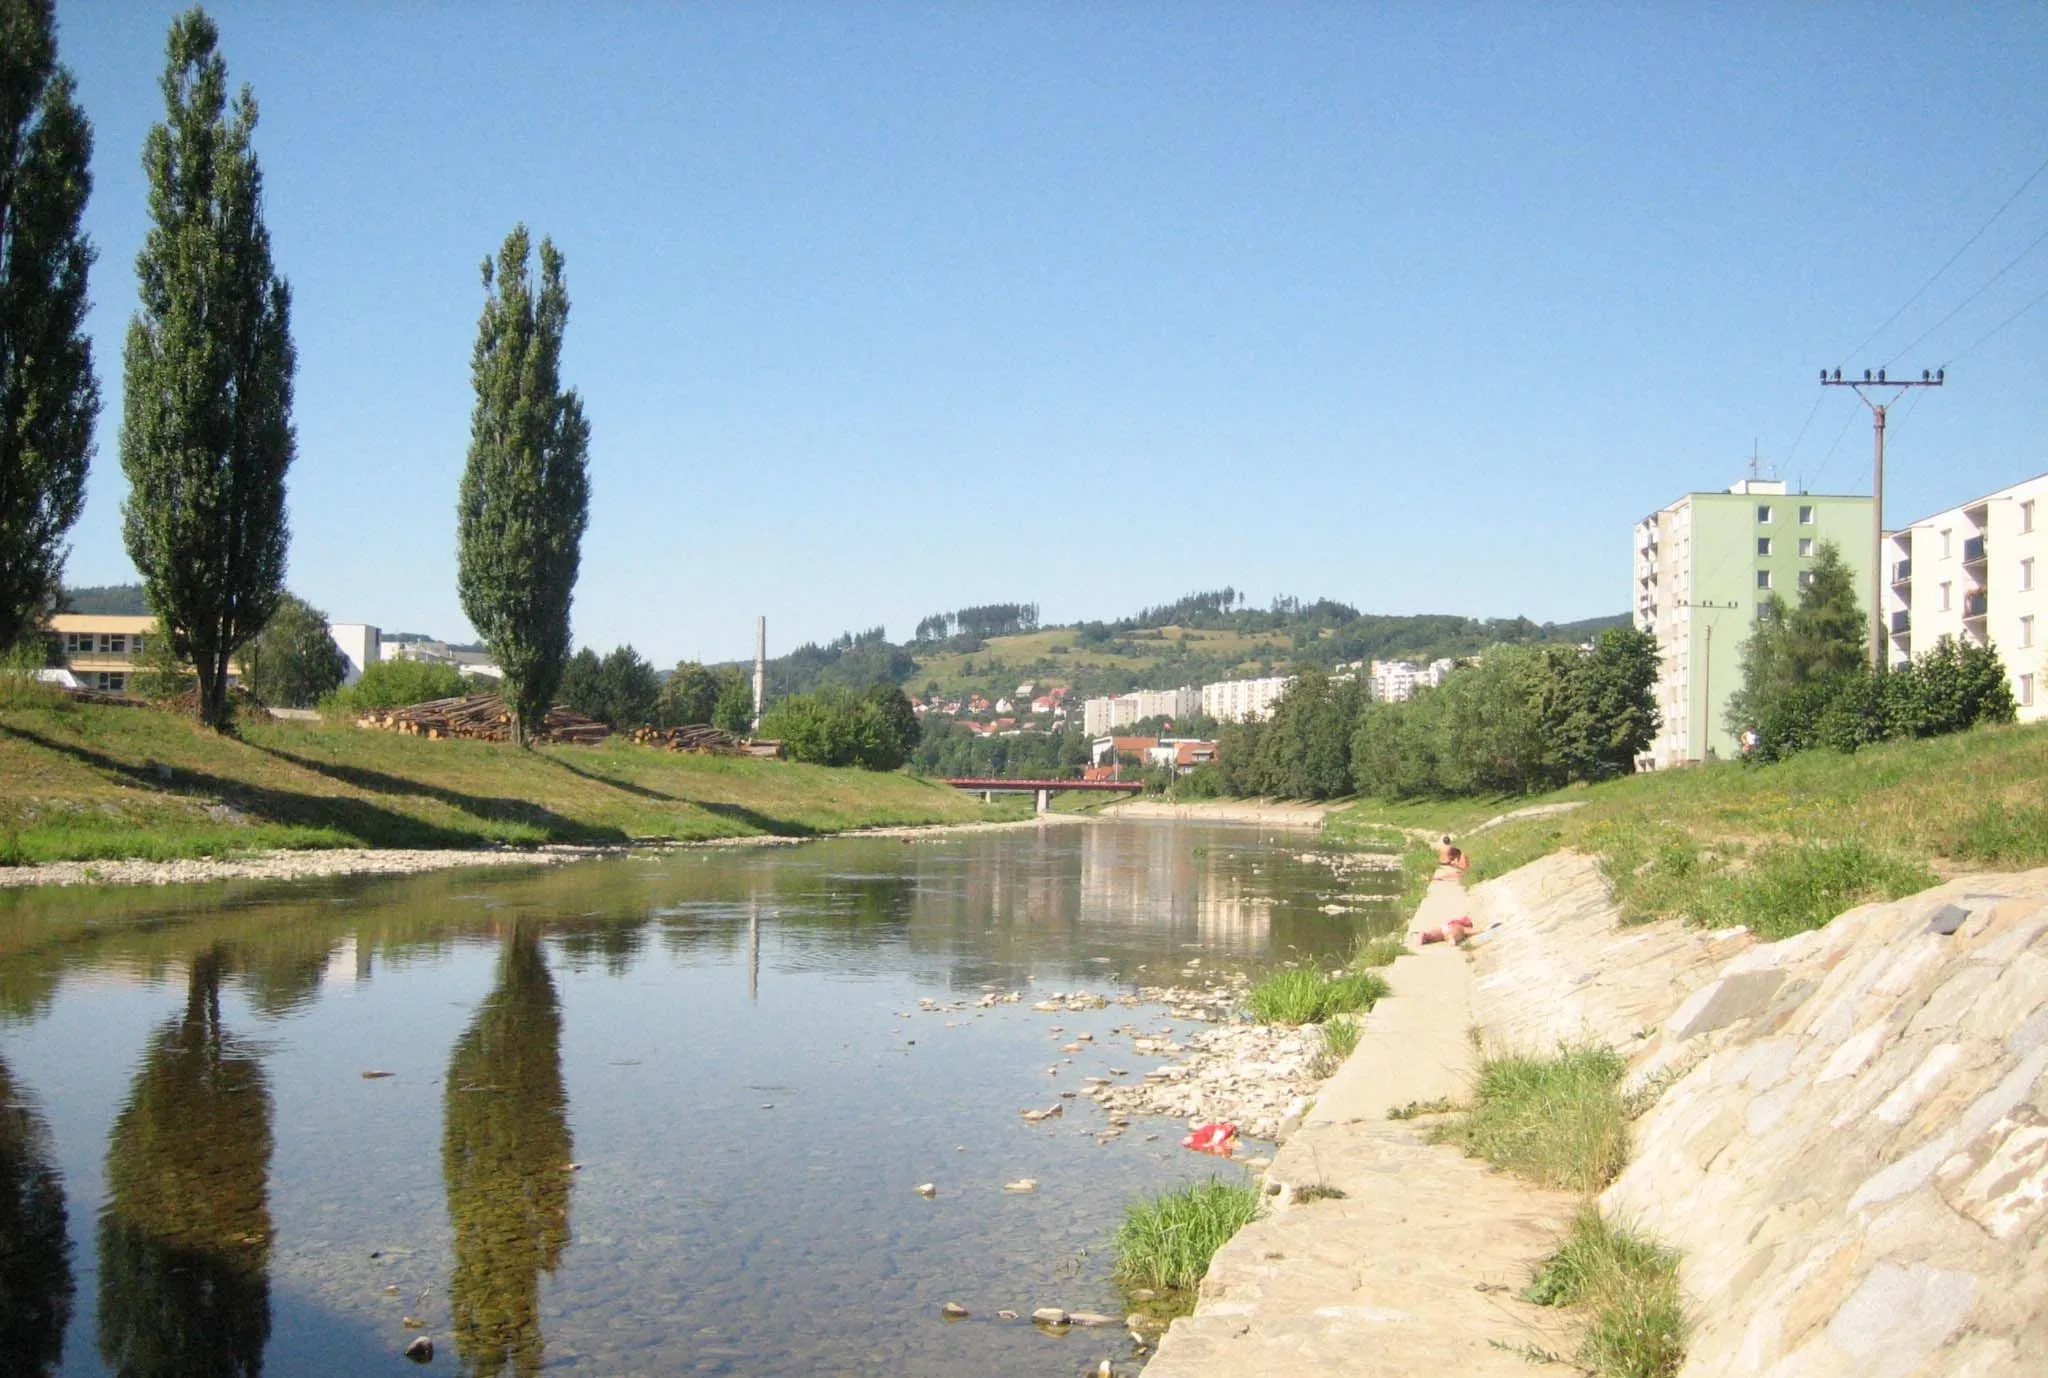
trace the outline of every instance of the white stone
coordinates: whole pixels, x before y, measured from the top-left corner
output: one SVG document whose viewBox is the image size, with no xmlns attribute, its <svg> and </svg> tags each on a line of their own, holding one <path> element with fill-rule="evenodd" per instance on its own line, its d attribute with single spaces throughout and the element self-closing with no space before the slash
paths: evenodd
<svg viewBox="0 0 2048 1378">
<path fill-rule="evenodd" d="M 1938 1044 L 1928 1052 L 1914 1072 L 1873 1111 L 1876 1118 L 1888 1124 L 1899 1125 L 1909 1119 L 1930 1090 L 1942 1081 L 1948 1072 L 1962 1057 L 1961 1045 L 1951 1042 Z"/>
<path fill-rule="evenodd" d="M 1844 1353 L 1861 1362 L 1860 1372 L 1870 1378 L 1902 1378 L 1920 1368 L 1923 1361 L 1964 1323 L 1972 1307 L 1980 1284 L 1973 1274 L 1937 1269 L 1916 1262 L 1903 1267 L 1885 1262 L 1872 1269 L 1827 1326 L 1828 1339 Z"/>
</svg>

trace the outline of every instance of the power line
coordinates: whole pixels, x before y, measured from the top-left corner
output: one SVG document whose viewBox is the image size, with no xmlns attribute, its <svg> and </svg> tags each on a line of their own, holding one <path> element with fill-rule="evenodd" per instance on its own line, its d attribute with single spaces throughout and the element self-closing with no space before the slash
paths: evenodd
<svg viewBox="0 0 2048 1378">
<path fill-rule="evenodd" d="M 2048 288 L 2041 292 L 1970 345 L 1952 357 L 1949 363 L 1966 357 L 2028 312 L 2048 298 Z"/>
<path fill-rule="evenodd" d="M 2048 239 L 2048 230 L 2044 230 L 1991 277 L 1936 323 L 1885 362 L 1887 368 L 1944 326 L 1972 303 L 2043 242 Z"/>
<path fill-rule="evenodd" d="M 1784 462 L 1788 467 L 1819 409 L 1826 394 L 1817 394 L 1815 400 L 1786 454 Z"/>
<path fill-rule="evenodd" d="M 1895 322 L 1980 239 L 2003 214 L 2048 169 L 2048 158 L 2044 160 L 2020 185 L 1941 266 L 1920 285 L 1911 296 L 1881 324 L 1850 350 L 1844 352 L 1844 357 L 1858 354 Z"/>
<path fill-rule="evenodd" d="M 1826 453 L 1815 474 L 1814 483 L 1818 483 L 1820 475 L 1825 472 L 1850 427 L 1857 418 L 1857 414 L 1851 409 L 1846 414 L 1844 424 Z"/>
</svg>

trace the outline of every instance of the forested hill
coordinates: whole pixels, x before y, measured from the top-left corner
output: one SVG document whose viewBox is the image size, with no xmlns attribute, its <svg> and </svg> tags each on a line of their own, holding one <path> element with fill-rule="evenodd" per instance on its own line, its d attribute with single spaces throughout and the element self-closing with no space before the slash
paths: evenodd
<svg viewBox="0 0 2048 1378">
<path fill-rule="evenodd" d="M 886 678 L 920 694 L 934 685 L 948 695 L 978 690 L 993 700 L 1029 681 L 1044 689 L 1064 684 L 1083 696 L 1181 685 L 1288 670 L 1299 664 L 1333 665 L 1371 659 L 1429 660 L 1472 655 L 1501 643 L 1583 642 L 1605 628 L 1629 625 L 1627 613 L 1566 623 L 1537 623 L 1523 617 L 1478 619 L 1446 614 L 1391 615 L 1366 613 L 1334 600 L 1277 599 L 1265 607 L 1251 607 L 1234 588 L 1195 594 L 1118 619 L 1049 627 L 1039 625 L 1036 603 L 995 604 L 930 615 L 921 621 L 913 641 L 890 643 L 881 627 L 798 648 L 768 665 L 771 690 L 776 697 L 831 683 L 859 686 Z"/>
<path fill-rule="evenodd" d="M 142 616 L 149 612 L 142 585 L 138 583 L 62 589 L 58 611 L 81 614 Z"/>
</svg>

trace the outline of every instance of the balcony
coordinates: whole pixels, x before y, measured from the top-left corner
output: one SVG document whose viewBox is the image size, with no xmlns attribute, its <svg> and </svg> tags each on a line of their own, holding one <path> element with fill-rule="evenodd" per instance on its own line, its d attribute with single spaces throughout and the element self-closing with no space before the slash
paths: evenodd
<svg viewBox="0 0 2048 1378">
<path fill-rule="evenodd" d="M 1981 535 L 1966 539 L 1963 545 L 1963 561 L 1965 566 L 1982 565 L 1986 562 L 1986 537 Z"/>
<path fill-rule="evenodd" d="M 1987 594 L 1981 590 L 1965 593 L 1962 604 L 1962 612 L 1965 620 L 1983 620 L 1987 613 Z"/>
<path fill-rule="evenodd" d="M 1890 617 L 1890 630 L 1893 635 L 1904 635 L 1910 631 L 1910 611 L 1894 611 Z"/>
<path fill-rule="evenodd" d="M 1895 563 L 1892 570 L 1891 581 L 1894 585 L 1900 585 L 1908 583 L 1911 577 L 1911 559 L 1905 559 Z"/>
</svg>

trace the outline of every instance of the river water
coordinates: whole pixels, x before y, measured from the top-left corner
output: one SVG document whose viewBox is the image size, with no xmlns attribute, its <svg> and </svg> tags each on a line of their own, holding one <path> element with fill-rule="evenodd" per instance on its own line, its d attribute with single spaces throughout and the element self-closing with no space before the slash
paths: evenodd
<svg viewBox="0 0 2048 1378">
<path fill-rule="evenodd" d="M 1157 1063 L 1130 1048 L 1129 1033 L 1191 1027 L 1159 1007 L 1114 1000 L 1200 972 L 1338 956 L 1387 912 L 1298 855 L 1302 836 L 1180 824 L 1095 823 L 911 841 L 848 838 L 793 847 L 672 852 L 542 870 L 180 888 L 0 893 L 0 1374 L 345 1375 L 414 1371 L 398 1354 L 420 1332 L 437 1344 L 428 1372 L 491 1374 L 1081 1374 L 1105 1357 L 1134 1370 L 1121 1329 L 1049 1334 L 1027 1321 L 1039 1305 L 1124 1314 L 1108 1243 L 1127 1202 L 1162 1187 L 1242 1170 L 1181 1149 L 1179 1123 L 1142 1119 L 1106 1143 L 1102 1113 L 1083 1097 L 1042 1123 L 1020 1118 L 1094 1076 L 1137 1077 Z M 1086 990 L 1113 1002 L 1089 1013 L 1034 1011 L 1036 1001 Z"/>
</svg>

